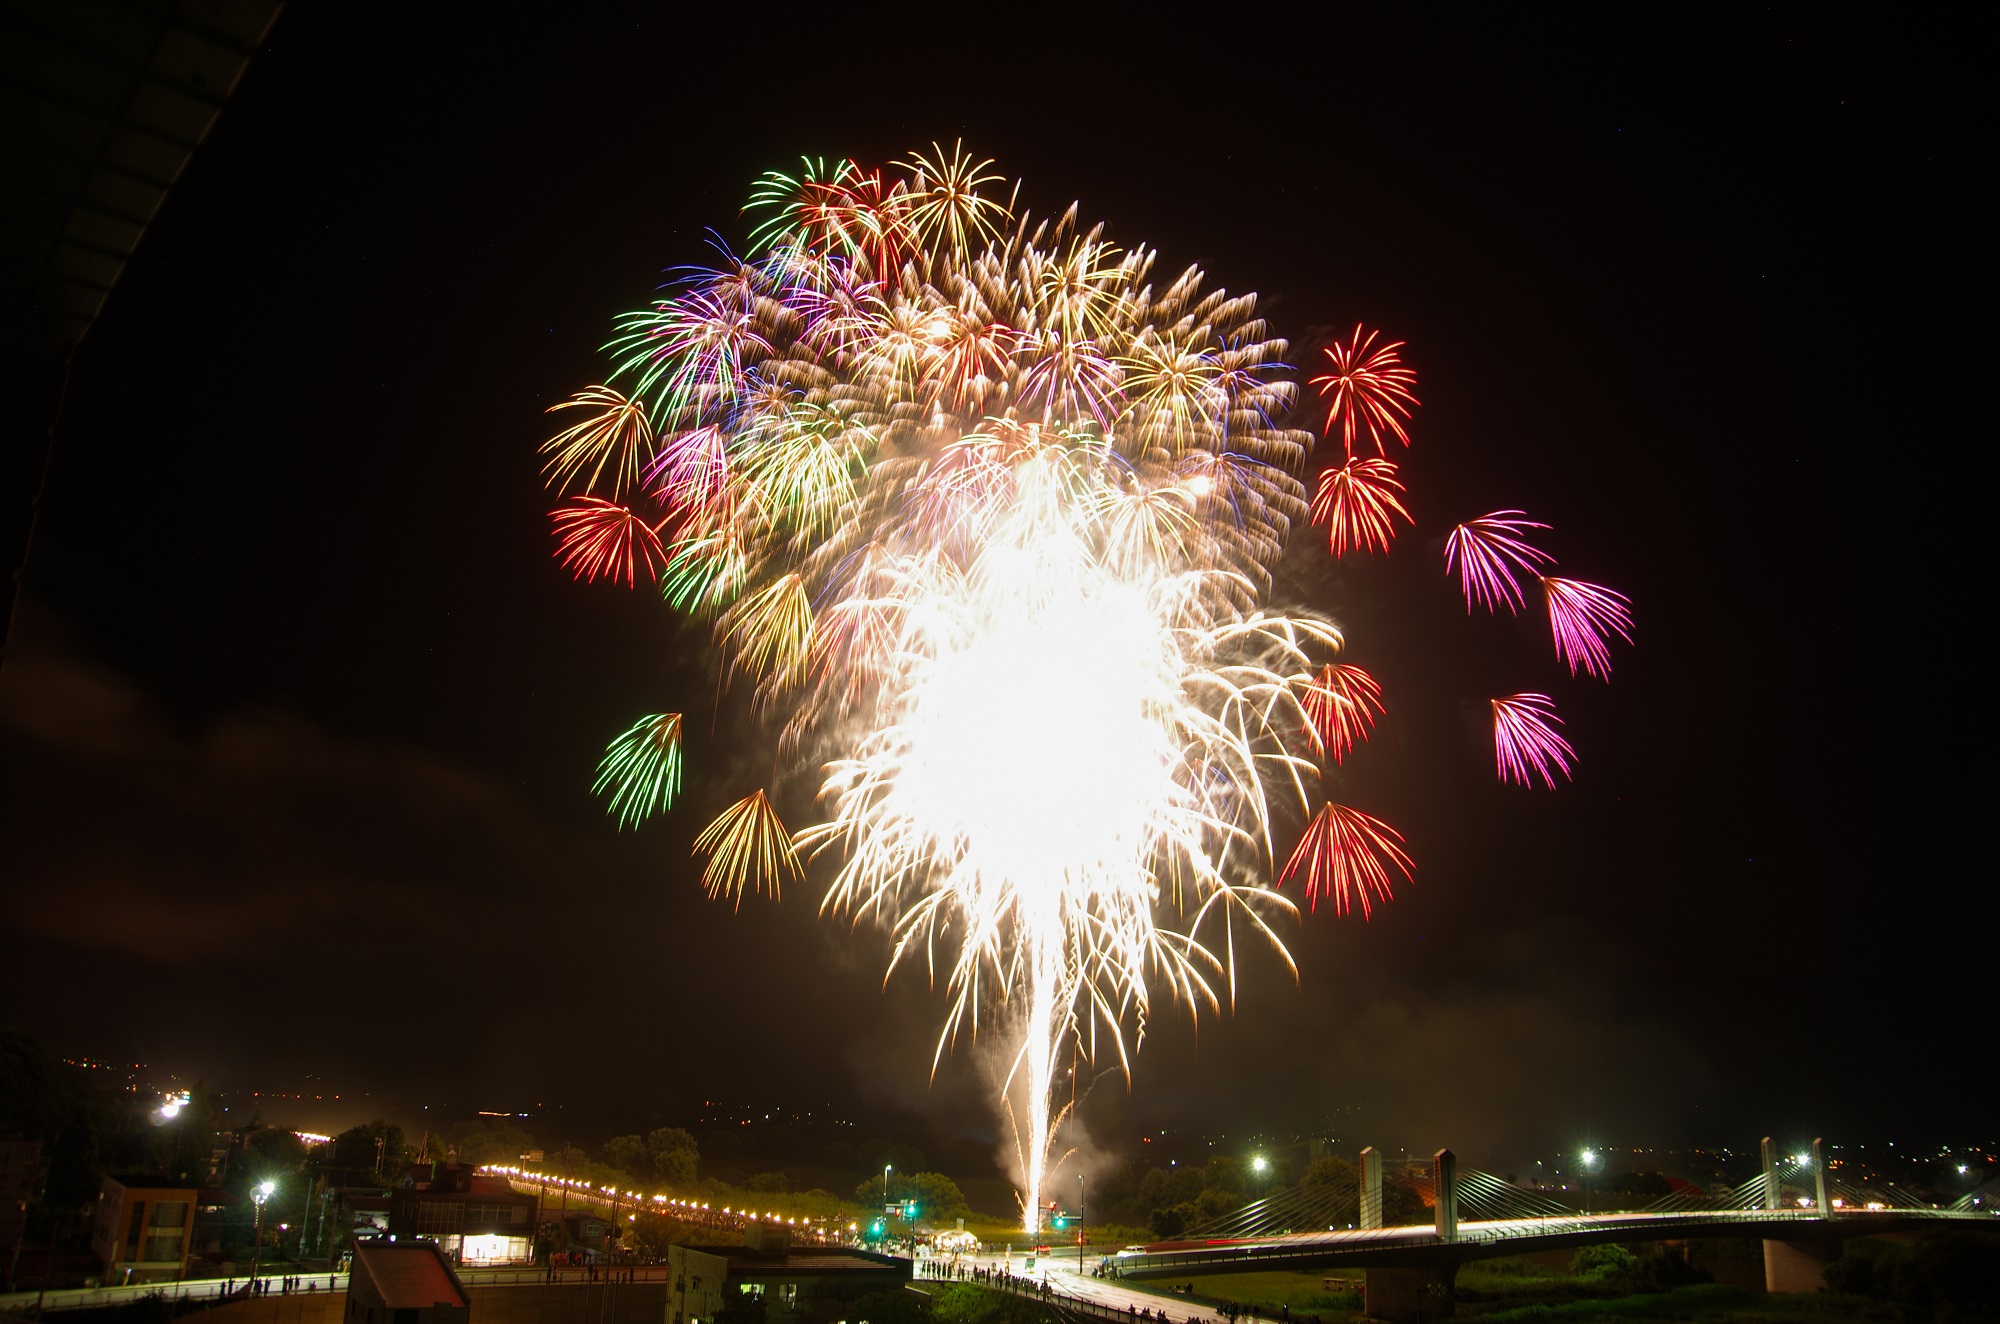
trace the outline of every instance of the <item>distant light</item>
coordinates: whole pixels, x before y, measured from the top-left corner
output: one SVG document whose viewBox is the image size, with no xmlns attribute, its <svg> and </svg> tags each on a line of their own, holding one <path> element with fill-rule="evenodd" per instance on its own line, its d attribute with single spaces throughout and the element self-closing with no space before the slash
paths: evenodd
<svg viewBox="0 0 2000 1324">
<path fill-rule="evenodd" d="M 1269 1165 L 1267 1160 L 1263 1155 L 1258 1155 L 1253 1160 L 1253 1170 L 1260 1174 L 1266 1171 Z"/>
<path fill-rule="evenodd" d="M 1962 1164 L 1956 1166 L 1958 1174 L 1962 1176 L 1967 1174 L 1969 1170 L 1968 1165 Z"/>
</svg>

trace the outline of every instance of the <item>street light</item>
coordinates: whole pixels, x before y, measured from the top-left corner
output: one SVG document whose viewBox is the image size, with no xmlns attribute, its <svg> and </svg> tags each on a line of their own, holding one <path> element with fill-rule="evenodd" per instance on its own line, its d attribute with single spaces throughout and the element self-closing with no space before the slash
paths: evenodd
<svg viewBox="0 0 2000 1324">
<path fill-rule="evenodd" d="M 1593 1149 L 1585 1149 L 1580 1156 L 1584 1172 L 1584 1182 L 1586 1190 L 1586 1217 L 1591 1214 L 1591 1198 L 1590 1179 L 1597 1157 Z"/>
<path fill-rule="evenodd" d="M 1252 1165 L 1254 1179 L 1255 1193 L 1257 1197 L 1261 1198 L 1262 1180 L 1269 1166 L 1268 1160 L 1261 1154 L 1253 1156 Z"/>
<path fill-rule="evenodd" d="M 1077 1231 L 1079 1274 L 1083 1273 L 1085 1252 L 1084 1215 L 1084 1187 L 1085 1175 L 1080 1171 L 1078 1175 L 1079 1187 L 1079 1198 L 1077 1220 Z"/>
<path fill-rule="evenodd" d="M 250 1278 L 252 1296 L 256 1294 L 256 1286 L 261 1260 L 262 1240 L 261 1235 L 262 1219 L 265 1203 L 275 1190 L 275 1182 L 266 1180 L 254 1187 L 251 1193 L 255 1208 L 255 1219 L 253 1261 L 253 1268 Z"/>
</svg>

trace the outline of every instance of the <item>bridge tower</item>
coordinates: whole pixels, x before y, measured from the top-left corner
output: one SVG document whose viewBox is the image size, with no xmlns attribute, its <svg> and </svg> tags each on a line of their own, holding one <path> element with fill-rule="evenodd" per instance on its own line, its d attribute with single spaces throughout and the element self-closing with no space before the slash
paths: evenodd
<svg viewBox="0 0 2000 1324">
<path fill-rule="evenodd" d="M 1375 1146 L 1367 1146 L 1360 1153 L 1359 1228 L 1379 1230 L 1383 1225 L 1383 1170 L 1381 1153 Z"/>
<path fill-rule="evenodd" d="M 1814 1170 L 1816 1212 L 1821 1219 L 1832 1216 L 1832 1209 L 1828 1200 L 1826 1166 L 1824 1159 L 1822 1138 L 1815 1138 L 1812 1145 L 1812 1159 Z"/>
<path fill-rule="evenodd" d="M 1767 1211 L 1776 1211 L 1779 1207 L 1781 1192 L 1776 1148 L 1772 1137 L 1766 1136 L 1761 1140 L 1760 1153 L 1764 1179 L 1763 1208 Z"/>
<path fill-rule="evenodd" d="M 1456 1187 L 1456 1157 L 1447 1147 L 1435 1152 L 1433 1162 L 1435 1231 L 1440 1240 L 1448 1243 L 1456 1240 L 1458 1220 L 1458 1193 Z"/>
</svg>

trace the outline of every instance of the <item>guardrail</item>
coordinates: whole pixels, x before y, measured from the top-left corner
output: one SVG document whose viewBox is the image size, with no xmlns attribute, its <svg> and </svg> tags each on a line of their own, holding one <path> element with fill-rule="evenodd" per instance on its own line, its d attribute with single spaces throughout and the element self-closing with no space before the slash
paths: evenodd
<svg viewBox="0 0 2000 1324">
<path fill-rule="evenodd" d="M 972 1286 L 1039 1301 L 1059 1311 L 1128 1324 L 1136 1320 L 1154 1321 L 1158 1324 L 1176 1324 L 1175 1319 L 1162 1308 L 1142 1311 L 1130 1306 L 1122 1308 L 1063 1291 L 1056 1287 L 1053 1280 L 1021 1277 L 1005 1274 L 997 1274 L 991 1278 L 978 1280 L 957 1280 Z M 1195 1313 L 1188 1316 L 1184 1324 L 1206 1324 L 1205 1316 Z"/>
</svg>

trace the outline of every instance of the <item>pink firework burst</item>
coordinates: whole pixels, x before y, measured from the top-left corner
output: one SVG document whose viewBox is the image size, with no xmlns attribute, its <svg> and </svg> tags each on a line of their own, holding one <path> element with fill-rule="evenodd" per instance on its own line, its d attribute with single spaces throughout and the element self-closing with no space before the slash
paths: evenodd
<svg viewBox="0 0 2000 1324">
<path fill-rule="evenodd" d="M 725 451 L 726 439 L 719 427 L 703 426 L 674 434 L 664 442 L 644 475 L 647 481 L 658 485 L 650 495 L 686 518 L 697 519 L 726 489 L 729 467 Z"/>
<path fill-rule="evenodd" d="M 589 583 L 602 574 L 613 580 L 624 577 L 629 587 L 635 585 L 637 568 L 642 564 L 650 581 L 667 560 L 656 528 L 624 506 L 592 496 L 577 496 L 550 514 L 560 541 L 559 556 L 564 565 Z"/>
<path fill-rule="evenodd" d="M 1358 739 L 1366 739 L 1377 716 L 1385 712 L 1379 683 L 1362 668 L 1347 664 L 1328 664 L 1309 682 L 1301 701 L 1308 720 L 1310 737 L 1339 763 Z"/>
<path fill-rule="evenodd" d="M 1552 577 L 1540 577 L 1549 612 L 1552 635 L 1556 652 L 1568 665 L 1573 676 L 1579 669 L 1599 679 L 1609 680 L 1609 669 L 1608 636 L 1614 634 L 1631 644 L 1633 623 L 1628 598 L 1614 590 L 1583 582 Z"/>
<path fill-rule="evenodd" d="M 1521 693 L 1490 701 L 1493 714 L 1497 772 L 1501 782 L 1513 781 L 1531 789 L 1533 776 L 1538 776 L 1548 789 L 1554 790 L 1553 770 L 1570 779 L 1574 749 L 1556 729 L 1562 724 L 1548 695 Z"/>
<path fill-rule="evenodd" d="M 1523 535 L 1530 530 L 1546 530 L 1551 526 L 1526 519 L 1523 511 L 1502 509 L 1454 527 L 1446 543 L 1446 570 L 1458 572 L 1469 613 L 1475 600 L 1495 613 L 1504 605 L 1510 612 L 1518 612 L 1526 603 L 1514 574 L 1514 568 L 1539 578 L 1541 569 L 1555 565 L 1555 558 L 1526 542 Z"/>
<path fill-rule="evenodd" d="M 1328 524 L 1330 550 L 1338 557 L 1350 549 L 1368 550 L 1377 546 L 1386 554 L 1393 534 L 1393 517 L 1400 515 L 1405 522 L 1414 522 L 1398 497 L 1405 489 L 1396 476 L 1397 466 L 1384 458 L 1350 457 L 1345 464 L 1323 472 L 1312 506 L 1312 520 Z"/>
<path fill-rule="evenodd" d="M 1315 817 L 1281 873 L 1280 885 L 1302 870 L 1306 873 L 1305 894 L 1311 911 L 1325 892 L 1338 914 L 1345 914 L 1357 901 L 1365 918 L 1370 918 L 1374 900 L 1389 900 L 1393 889 L 1387 866 L 1394 865 L 1406 879 L 1413 879 L 1413 863 L 1402 848 L 1403 838 L 1389 824 L 1360 811 L 1329 802 Z"/>
<path fill-rule="evenodd" d="M 1328 434 L 1339 425 L 1346 451 L 1352 455 L 1357 431 L 1364 429 L 1379 453 L 1384 453 L 1384 433 L 1393 435 L 1407 447 L 1411 442 L 1402 421 L 1411 417 L 1411 407 L 1421 404 L 1410 389 L 1417 383 L 1415 371 L 1404 366 L 1398 352 L 1405 342 L 1398 341 L 1376 348 L 1374 343 L 1380 332 L 1369 332 L 1364 340 L 1359 322 L 1348 344 L 1337 343 L 1325 350 L 1332 371 L 1311 380 L 1329 400 Z"/>
</svg>

